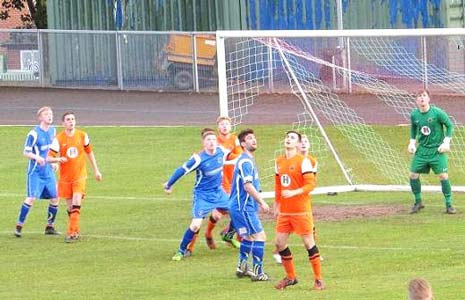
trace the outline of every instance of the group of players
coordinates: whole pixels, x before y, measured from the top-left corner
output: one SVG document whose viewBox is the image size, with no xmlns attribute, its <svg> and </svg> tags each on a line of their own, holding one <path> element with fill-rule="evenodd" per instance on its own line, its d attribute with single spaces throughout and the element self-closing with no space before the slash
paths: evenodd
<svg viewBox="0 0 465 300">
<path fill-rule="evenodd" d="M 193 194 L 192 221 L 184 234 L 178 249 L 172 260 L 179 261 L 192 254 L 192 246 L 198 234 L 203 220 L 211 211 L 205 236 L 208 247 L 212 249 L 216 247 L 211 234 L 212 224 L 216 223 L 222 216 L 230 213 L 230 225 L 222 234 L 223 240 L 232 243 L 234 231 L 240 239 L 239 256 L 236 271 L 237 278 L 250 277 L 252 281 L 267 281 L 271 279 L 263 269 L 263 261 L 266 237 L 259 215 L 260 211 L 266 213 L 270 211 L 270 206 L 262 199 L 260 181 L 254 156 L 258 146 L 254 131 L 250 129 L 242 130 L 237 136 L 231 133 L 231 120 L 227 117 L 219 117 L 217 121 L 218 131 L 208 128 L 202 129 L 201 136 L 204 150 L 192 155 L 183 165 L 176 169 L 164 186 L 165 193 L 171 194 L 173 185 L 183 176 L 191 172 L 196 171 L 196 177 Z M 314 277 L 314 288 L 320 290 L 325 287 L 321 274 L 321 262 L 319 252 L 315 242 L 313 231 L 313 218 L 309 193 L 313 190 L 316 184 L 317 163 L 315 158 L 308 154 L 310 140 L 296 131 L 287 131 L 284 140 L 284 154 L 276 159 L 275 194 L 275 201 L 273 209 L 276 219 L 276 233 L 275 246 L 287 276 L 274 286 L 279 290 L 298 283 L 292 253 L 287 244 L 290 233 L 299 234 L 307 250 Z M 249 263 L 249 256 L 252 256 L 251 267 Z"/>
<path fill-rule="evenodd" d="M 102 175 L 99 170 L 87 133 L 76 128 L 76 118 L 74 112 L 67 112 L 63 114 L 62 119 L 64 129 L 56 135 L 56 129 L 52 126 L 53 120 L 53 111 L 49 106 L 43 106 L 37 112 L 39 124 L 29 131 L 25 142 L 23 155 L 29 159 L 27 168 L 26 197 L 20 208 L 14 235 L 19 238 L 24 234 L 22 230 L 28 215 L 36 199 L 50 199 L 47 215 L 47 223 L 44 234 L 49 235 L 56 235 L 60 234 L 56 229 L 54 223 L 57 215 L 60 197 L 66 200 L 69 219 L 67 232 L 65 236 L 65 242 L 70 243 L 78 240 L 80 236 L 80 213 L 82 201 L 85 195 L 87 174 L 86 167 L 86 155 L 93 168 L 96 181 L 102 181 Z M 54 172 L 59 169 L 59 178 L 58 185 Z"/>
<path fill-rule="evenodd" d="M 211 212 L 205 236 L 209 249 L 217 248 L 212 236 L 212 231 L 219 219 L 226 214 L 230 215 L 230 224 L 222 233 L 222 239 L 240 250 L 236 273 L 237 277 L 250 277 L 252 281 L 267 281 L 271 278 L 263 271 L 263 261 L 266 237 L 259 215 L 260 211 L 269 212 L 270 208 L 261 195 L 260 181 L 254 156 L 258 146 L 254 131 L 250 129 L 242 130 L 238 136 L 231 133 L 231 120 L 227 117 L 218 117 L 218 132 L 207 127 L 201 131 L 203 150 L 194 154 L 182 166 L 178 168 L 164 185 L 164 191 L 170 195 L 173 186 L 181 177 L 196 170 L 196 178 L 193 193 L 192 222 L 185 232 L 178 250 L 171 260 L 178 261 L 191 255 L 203 220 Z M 91 163 L 96 181 L 102 180 L 87 132 L 76 129 L 76 120 L 74 112 L 66 112 L 62 117 L 64 130 L 57 134 L 53 125 L 53 110 L 45 105 L 36 112 L 40 123 L 27 134 L 23 155 L 29 159 L 27 171 L 27 196 L 20 208 L 14 235 L 20 237 L 27 216 L 36 199 L 50 199 L 45 235 L 59 234 L 54 225 L 58 209 L 59 198 L 66 199 L 69 222 L 64 242 L 73 242 L 80 238 L 80 211 L 86 188 L 86 155 Z M 275 255 L 284 268 L 286 277 L 274 286 L 279 290 L 298 283 L 293 260 L 293 255 L 286 242 L 292 232 L 300 235 L 307 250 L 314 277 L 313 287 L 318 290 L 326 288 L 321 275 L 321 259 L 315 240 L 311 200 L 309 194 L 316 186 L 317 163 L 315 158 L 308 154 L 310 144 L 308 138 L 292 130 L 286 133 L 284 140 L 284 154 L 275 159 L 275 198 L 273 209 L 276 221 Z M 430 93 L 423 89 L 416 96 L 417 107 L 411 112 L 411 130 L 408 151 L 414 155 L 410 169 L 410 184 L 415 201 L 410 213 L 417 213 L 424 208 L 421 191 L 420 174 L 429 173 L 431 168 L 439 177 L 445 201 L 446 213 L 455 214 L 456 210 L 452 205 L 451 186 L 448 175 L 448 159 L 446 154 L 450 149 L 453 126 L 448 116 L 442 109 L 430 104 Z M 58 184 L 54 172 L 59 165 L 60 174 Z M 249 255 L 252 254 L 252 267 L 249 267 Z M 236 241 L 233 237 L 235 232 L 238 236 Z"/>
<path fill-rule="evenodd" d="M 184 234 L 179 247 L 172 260 L 178 261 L 192 254 L 192 246 L 199 232 L 202 220 L 212 211 L 206 235 L 207 244 L 211 249 L 215 247 L 211 234 L 212 225 L 228 212 L 231 220 L 230 226 L 234 231 L 229 230 L 227 235 L 229 243 L 235 230 L 241 241 L 236 273 L 237 277 L 250 277 L 252 281 L 266 281 L 270 279 L 263 269 L 263 260 L 266 236 L 259 217 L 259 211 L 266 212 L 271 211 L 268 205 L 262 198 L 259 178 L 253 154 L 257 149 L 257 140 L 252 129 L 242 130 L 237 137 L 231 133 L 231 120 L 222 116 L 218 120 L 218 136 L 213 129 L 205 128 L 201 133 L 203 144 L 203 151 L 193 154 L 189 160 L 179 167 L 164 185 L 165 192 L 170 194 L 173 185 L 183 176 L 196 170 L 196 177 L 193 195 L 192 222 Z M 273 209 L 276 221 L 275 255 L 284 267 L 286 277 L 276 284 L 274 288 L 283 289 L 297 283 L 292 253 L 286 243 L 291 232 L 300 235 L 307 251 L 314 278 L 314 289 L 320 290 L 325 288 L 321 273 L 321 259 L 315 240 L 310 194 L 316 184 L 317 163 L 314 157 L 308 154 L 310 140 L 296 131 L 288 131 L 284 139 L 284 154 L 275 159 L 275 198 Z M 411 128 L 408 152 L 414 154 L 410 169 L 410 184 L 415 201 L 410 213 L 417 213 L 424 208 L 421 191 L 420 174 L 427 174 L 432 169 L 435 174 L 439 176 L 444 196 L 447 214 L 456 214 L 456 209 L 452 206 L 451 185 L 448 178 L 448 161 L 446 153 L 450 150 L 453 126 L 448 116 L 442 109 L 430 104 L 430 93 L 426 90 L 420 90 L 416 96 L 416 107 L 411 114 Z M 252 253 L 252 269 L 247 261 Z"/>
</svg>

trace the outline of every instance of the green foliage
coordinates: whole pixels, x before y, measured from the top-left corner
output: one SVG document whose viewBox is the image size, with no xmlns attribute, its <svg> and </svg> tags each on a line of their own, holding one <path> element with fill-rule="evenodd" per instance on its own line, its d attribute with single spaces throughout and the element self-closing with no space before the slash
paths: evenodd
<svg viewBox="0 0 465 300">
<path fill-rule="evenodd" d="M 292 236 L 289 245 L 293 251 L 300 283 L 284 291 L 276 291 L 272 284 L 284 276 L 283 268 L 274 264 L 272 258 L 274 231 L 274 221 L 264 222 L 267 238 L 265 269 L 273 278 L 271 282 L 253 283 L 246 279 L 237 279 L 234 274 L 238 251 L 220 243 L 216 228 L 215 235 L 219 248 L 213 251 L 208 250 L 201 235 L 193 256 L 180 262 L 170 261 L 190 220 L 193 174 L 177 182 L 170 197 L 163 194 L 162 186 L 173 170 L 185 161 L 191 153 L 200 149 L 199 127 L 161 128 L 86 128 L 93 143 L 96 157 L 105 180 L 97 183 L 94 179 L 89 165 L 88 193 L 84 202 L 81 217 L 83 240 L 73 244 L 65 244 L 62 237 L 43 236 L 47 205 L 47 201 L 37 201 L 28 218 L 21 239 L 15 238 L 12 233 L 24 193 L 26 160 L 21 153 L 28 127 L 0 127 L 1 150 L 0 179 L 2 206 L 0 241 L 0 265 L 1 299 L 244 299 L 325 299 L 338 300 L 406 299 L 406 283 L 413 277 L 425 277 L 430 281 L 437 299 L 463 299 L 465 273 L 463 227 L 463 194 L 453 195 L 459 212 L 456 216 L 445 215 L 441 194 L 425 194 L 426 208 L 418 215 L 407 214 L 413 199 L 409 193 L 349 193 L 332 196 L 314 196 L 314 206 L 321 209 L 330 204 L 340 209 L 362 205 L 382 206 L 400 206 L 404 209 L 398 214 L 379 217 L 356 218 L 334 221 L 317 221 L 319 247 L 324 260 L 321 268 L 328 287 L 325 291 L 311 291 L 312 276 L 306 253 L 298 237 Z M 285 126 L 254 127 L 257 134 L 260 149 L 256 152 L 259 167 L 268 163 L 284 134 Z M 341 174 L 329 156 L 320 171 L 319 183 L 327 186 Z M 395 127 L 378 128 L 400 148 L 404 149 L 404 129 Z M 65 231 L 67 225 L 65 207 L 62 202 L 56 224 L 59 230 Z M 463 180 L 457 176 L 451 181 L 463 184 Z M 357 154 L 340 153 L 348 157 Z M 368 175 L 378 176 L 368 169 Z M 336 145 L 344 142 L 335 138 Z M 270 191 L 271 185 L 267 184 L 266 191 Z"/>
<path fill-rule="evenodd" d="M 32 28 L 34 24 L 38 29 L 47 29 L 47 0 L 26 0 L 28 1 L 20 0 L 1 0 L 0 15 L 0 19 L 7 20 L 11 15 L 11 10 L 16 10 L 22 13 L 20 17 L 23 24 L 22 28 Z"/>
</svg>

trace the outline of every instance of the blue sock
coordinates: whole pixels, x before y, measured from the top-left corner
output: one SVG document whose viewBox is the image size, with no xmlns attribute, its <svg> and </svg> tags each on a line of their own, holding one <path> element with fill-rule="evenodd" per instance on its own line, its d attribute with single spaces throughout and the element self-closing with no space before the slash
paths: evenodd
<svg viewBox="0 0 465 300">
<path fill-rule="evenodd" d="M 56 205 L 49 204 L 48 209 L 48 217 L 47 219 L 48 225 L 53 225 L 55 221 L 57 214 L 58 210 L 58 206 Z"/>
<path fill-rule="evenodd" d="M 253 242 L 245 239 L 243 239 L 241 243 L 240 250 L 238 266 L 240 267 L 243 264 L 247 264 L 248 258 L 251 251 Z"/>
<path fill-rule="evenodd" d="M 255 241 L 254 240 L 252 249 L 253 261 L 253 270 L 254 274 L 258 275 L 263 273 L 263 262 L 264 250 L 265 242 L 263 241 Z"/>
<path fill-rule="evenodd" d="M 180 244 L 179 249 L 178 251 L 184 254 L 187 248 L 187 247 L 192 240 L 195 234 L 196 233 L 189 228 L 188 228 L 184 234 L 183 238 Z"/>
<path fill-rule="evenodd" d="M 23 225 L 28 214 L 30 210 L 31 207 L 32 206 L 25 203 L 23 203 L 20 209 L 20 212 L 17 224 L 22 226 Z"/>
</svg>

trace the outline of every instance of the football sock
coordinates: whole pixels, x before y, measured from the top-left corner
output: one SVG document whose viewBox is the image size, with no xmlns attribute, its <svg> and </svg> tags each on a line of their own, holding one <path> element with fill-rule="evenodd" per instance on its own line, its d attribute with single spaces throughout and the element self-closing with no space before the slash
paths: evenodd
<svg viewBox="0 0 465 300">
<path fill-rule="evenodd" d="M 48 225 L 53 225 L 55 221 L 57 215 L 58 209 L 58 205 L 55 205 L 49 204 L 48 209 L 48 216 L 47 221 Z"/>
<path fill-rule="evenodd" d="M 187 247 L 192 240 L 195 234 L 196 233 L 189 228 L 188 228 L 184 234 L 184 235 L 180 244 L 179 249 L 179 253 L 180 251 L 183 255 L 184 254 Z"/>
<path fill-rule="evenodd" d="M 68 234 L 78 233 L 80 231 L 79 228 L 80 214 L 80 210 L 81 206 L 75 205 L 73 205 L 73 207 L 70 213 L 69 224 L 68 230 Z"/>
<path fill-rule="evenodd" d="M 211 238 L 212 236 L 212 231 L 216 225 L 217 220 L 214 219 L 213 216 L 210 215 L 207 225 L 207 227 L 205 235 L 206 237 Z"/>
<path fill-rule="evenodd" d="M 419 178 L 415 179 L 410 179 L 410 184 L 412 192 L 414 195 L 415 199 L 415 203 L 420 203 L 421 201 L 421 183 Z"/>
<path fill-rule="evenodd" d="M 253 271 L 255 275 L 258 275 L 263 273 L 263 261 L 265 242 L 263 241 L 254 241 L 252 247 L 253 267 Z"/>
<path fill-rule="evenodd" d="M 187 247 L 188 250 L 192 253 L 194 249 L 197 238 L 200 230 L 197 230 L 194 234 L 191 241 L 190 242 Z"/>
<path fill-rule="evenodd" d="M 31 206 L 26 203 L 23 202 L 23 203 L 21 206 L 19 215 L 17 225 L 23 226 L 21 225 L 23 225 L 28 214 L 30 210 Z"/>
<path fill-rule="evenodd" d="M 309 260 L 313 270 L 315 280 L 320 280 L 321 278 L 321 261 L 320 257 L 319 250 L 316 245 L 310 249 L 307 249 L 308 253 Z"/>
<path fill-rule="evenodd" d="M 247 263 L 249 255 L 252 250 L 252 248 L 253 242 L 248 240 L 244 239 L 241 244 L 240 249 L 238 266 L 240 266 L 243 262 Z"/>
<path fill-rule="evenodd" d="M 282 260 L 282 264 L 285 270 L 287 278 L 292 280 L 296 278 L 295 267 L 293 261 L 293 257 L 291 252 L 289 248 L 287 246 L 286 248 L 278 253 L 281 255 Z"/>
<path fill-rule="evenodd" d="M 451 185 L 449 179 L 444 179 L 446 180 L 441 180 L 441 182 L 442 192 L 445 198 L 445 202 L 447 208 L 448 207 L 452 205 L 451 192 Z"/>
</svg>

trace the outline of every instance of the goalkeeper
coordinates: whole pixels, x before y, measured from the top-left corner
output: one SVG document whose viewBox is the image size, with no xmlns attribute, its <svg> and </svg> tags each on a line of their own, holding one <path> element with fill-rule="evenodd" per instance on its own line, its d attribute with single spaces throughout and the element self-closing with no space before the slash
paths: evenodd
<svg viewBox="0 0 465 300">
<path fill-rule="evenodd" d="M 422 202 L 421 189 L 420 174 L 428 174 L 431 168 L 439 177 L 445 200 L 446 214 L 456 214 L 456 209 L 452 206 L 451 191 L 451 185 L 448 176 L 448 158 L 446 152 L 450 151 L 450 143 L 453 131 L 453 126 L 446 112 L 439 108 L 430 104 L 430 95 L 427 90 L 423 90 L 416 94 L 416 101 L 417 107 L 411 112 L 410 117 L 411 121 L 410 142 L 408 148 L 409 153 L 414 154 L 410 170 L 410 183 L 412 192 L 415 198 L 415 202 L 410 213 L 418 213 L 424 206 Z M 415 147 L 418 139 L 418 149 Z"/>
</svg>

